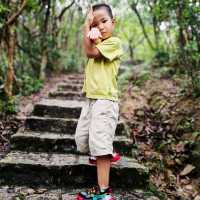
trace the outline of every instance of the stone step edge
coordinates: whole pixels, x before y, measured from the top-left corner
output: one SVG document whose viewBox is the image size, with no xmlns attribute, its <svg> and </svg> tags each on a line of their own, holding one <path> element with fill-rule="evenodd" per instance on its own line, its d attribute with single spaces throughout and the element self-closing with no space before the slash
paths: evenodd
<svg viewBox="0 0 200 200">
<path fill-rule="evenodd" d="M 88 161 L 88 156 L 84 155 L 70 154 L 54 153 L 34 152 L 29 152 L 29 153 L 22 151 L 10 151 L 4 158 L 0 160 L 0 169 L 1 167 L 2 166 L 15 164 L 14 165 L 20 164 L 25 165 L 32 165 L 48 167 L 62 167 L 66 166 L 85 165 L 91 165 Z M 142 172 L 148 173 L 148 169 L 144 166 L 138 163 L 137 159 L 126 157 L 127 156 L 122 156 L 120 161 L 110 167 L 120 169 L 128 168 L 131 169 L 137 169 Z"/>
<path fill-rule="evenodd" d="M 75 95 L 82 96 L 83 94 L 83 92 L 79 91 L 70 91 L 72 90 L 66 91 L 60 91 L 56 90 L 56 91 L 49 92 L 49 96 L 52 95 Z"/>
<path fill-rule="evenodd" d="M 41 133 L 36 131 L 32 131 L 20 129 L 18 132 L 11 136 L 11 139 L 20 137 L 31 138 L 50 139 L 48 140 L 52 139 L 52 140 L 56 139 L 54 140 L 63 139 L 72 139 L 72 140 L 74 139 L 74 135 L 68 134 L 64 134 L 49 132 L 41 132 Z M 115 136 L 114 139 L 114 141 L 119 141 L 126 142 L 130 144 L 133 143 L 132 139 L 127 137 L 128 136 Z"/>
<path fill-rule="evenodd" d="M 32 115 L 25 118 L 28 119 L 32 119 L 47 120 L 56 120 L 69 121 L 78 122 L 78 119 L 74 118 L 64 118 L 50 117 L 45 117 Z M 123 123 L 125 124 L 124 120 L 122 118 L 118 120 L 118 124 Z"/>
<path fill-rule="evenodd" d="M 60 83 L 56 85 L 59 87 L 66 87 L 70 86 L 74 87 L 73 86 L 77 87 L 81 87 L 84 85 L 80 83 L 73 83 L 69 84 L 65 83 Z"/>
<path fill-rule="evenodd" d="M 48 107 L 46 106 L 52 107 L 52 106 L 56 107 L 69 108 L 82 108 L 84 101 L 67 100 L 54 99 L 42 99 L 41 101 L 35 104 L 35 106 L 44 106 Z"/>
<path fill-rule="evenodd" d="M 80 119 L 74 118 L 61 118 L 53 117 L 49 117 L 43 116 L 45 117 L 32 115 L 26 118 L 25 125 L 25 129 L 28 130 L 32 130 L 28 128 L 27 128 L 26 124 L 29 123 L 30 120 L 34 120 L 45 121 L 43 122 L 48 121 L 60 121 L 62 123 L 78 123 L 78 120 Z M 124 134 L 115 134 L 118 135 L 125 135 L 130 136 L 130 131 L 127 125 L 123 119 L 124 118 L 122 118 L 118 120 L 117 126 L 123 126 L 123 128 L 126 133 Z M 44 132 L 43 130 L 42 132 Z"/>
</svg>

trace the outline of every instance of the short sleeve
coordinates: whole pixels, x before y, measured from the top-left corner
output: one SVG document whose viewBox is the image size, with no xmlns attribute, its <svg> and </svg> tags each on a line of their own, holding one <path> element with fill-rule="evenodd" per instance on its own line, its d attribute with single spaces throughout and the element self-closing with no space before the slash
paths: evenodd
<svg viewBox="0 0 200 200">
<path fill-rule="evenodd" d="M 96 45 L 97 48 L 104 57 L 111 61 L 117 58 L 120 58 L 122 56 L 123 52 L 121 44 L 121 40 L 119 38 L 115 37 L 111 37 L 103 41 Z"/>
</svg>

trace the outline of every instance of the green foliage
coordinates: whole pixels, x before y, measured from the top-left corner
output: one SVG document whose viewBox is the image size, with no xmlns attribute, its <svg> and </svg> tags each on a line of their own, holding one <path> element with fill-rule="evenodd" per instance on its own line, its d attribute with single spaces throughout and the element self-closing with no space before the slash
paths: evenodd
<svg viewBox="0 0 200 200">
<path fill-rule="evenodd" d="M 145 70 L 144 70 L 133 80 L 132 84 L 133 82 L 133 85 L 141 86 L 142 85 L 148 80 L 151 78 L 151 73 L 149 71 Z"/>
<path fill-rule="evenodd" d="M 122 91 L 123 87 L 127 85 L 129 81 L 129 79 L 132 74 L 131 75 L 132 68 L 131 70 L 130 66 L 124 66 L 128 69 L 125 69 L 125 71 L 121 73 L 118 77 L 118 80 L 119 90 Z"/>
<path fill-rule="evenodd" d="M 0 98 L 0 113 L 13 114 L 17 113 L 16 112 L 16 107 L 14 99 L 14 97 L 12 97 L 8 99 L 2 98 L 4 99 Z"/>
<path fill-rule="evenodd" d="M 25 200 L 26 199 L 26 195 L 22 193 L 18 193 L 14 198 L 14 200 Z"/>
<path fill-rule="evenodd" d="M 186 71 L 190 78 L 191 82 L 191 84 L 193 92 L 193 96 L 195 97 L 199 97 L 200 95 L 200 54 L 198 50 L 197 43 L 193 41 L 191 41 L 185 46 L 184 50 L 184 54 L 183 61 L 185 61 L 186 65 L 183 67 L 187 70 Z"/>
<path fill-rule="evenodd" d="M 21 89 L 20 93 L 23 95 L 31 95 L 29 94 L 34 93 L 38 91 L 42 88 L 43 84 L 44 83 L 40 80 L 32 77 L 28 75 L 24 74 L 24 76 L 23 74 L 20 80 Z"/>
<path fill-rule="evenodd" d="M 170 57 L 169 52 L 164 51 L 160 50 L 158 50 L 155 55 L 153 61 L 153 66 L 157 66 L 160 67 L 167 63 L 168 62 L 169 62 Z"/>
<path fill-rule="evenodd" d="M 10 10 L 5 4 L 1 3 L 0 4 L 0 14 L 2 14 Z"/>
<path fill-rule="evenodd" d="M 177 126 L 177 129 L 181 134 L 185 132 L 192 132 L 194 127 L 193 128 L 194 123 L 194 119 L 191 117 L 185 116 L 187 117 L 183 118 Z"/>
<path fill-rule="evenodd" d="M 191 134 L 196 138 L 200 136 L 200 131 L 196 131 Z"/>
<path fill-rule="evenodd" d="M 27 11 L 36 10 L 39 8 L 38 3 L 36 0 L 28 0 L 27 3 L 26 9 Z"/>
<path fill-rule="evenodd" d="M 117 18 L 117 21 L 115 31 L 116 35 L 122 39 L 124 50 L 125 48 L 124 60 L 146 60 L 144 61 L 150 60 L 153 56 L 154 52 L 150 49 L 144 37 L 137 19 L 133 14 L 134 13 L 126 11 L 128 12 L 124 13 L 123 18 Z M 147 25 L 146 28 L 151 39 L 152 36 L 152 27 L 149 25 Z M 133 51 L 133 58 L 131 58 L 130 51 L 130 47 L 132 47 Z M 123 32 L 122 30 L 123 27 Z"/>
<path fill-rule="evenodd" d="M 9 12 L 11 10 L 7 7 L 9 6 L 4 5 L 6 4 L 0 3 L 0 27 L 1 29 L 4 24 L 5 20 L 5 14 Z"/>
<path fill-rule="evenodd" d="M 0 55 L 0 84 L 3 84 L 3 81 L 5 78 L 7 66 L 7 59 L 5 51 L 4 53 L 3 51 Z"/>
<path fill-rule="evenodd" d="M 176 71 L 173 67 L 165 66 L 167 67 L 163 66 L 162 68 L 159 68 L 155 71 L 157 71 L 159 75 L 158 74 L 158 78 L 172 78 L 176 72 Z"/>
<path fill-rule="evenodd" d="M 156 186 L 154 186 L 156 185 L 150 182 L 148 188 L 151 193 L 152 191 L 152 195 L 153 194 L 158 197 L 159 197 L 160 200 L 165 200 L 166 199 L 164 193 L 160 192 Z"/>
<path fill-rule="evenodd" d="M 63 66 L 62 69 L 67 72 L 74 72 L 79 70 L 80 66 L 81 59 L 77 54 L 76 52 L 70 51 L 66 53 L 65 51 L 65 53 L 63 52 L 61 63 L 61 66 Z"/>
</svg>

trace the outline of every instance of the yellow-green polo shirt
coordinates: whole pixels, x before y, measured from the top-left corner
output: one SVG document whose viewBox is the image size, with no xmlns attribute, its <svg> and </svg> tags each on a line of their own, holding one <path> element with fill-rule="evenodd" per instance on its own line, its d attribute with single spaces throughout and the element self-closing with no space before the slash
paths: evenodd
<svg viewBox="0 0 200 200">
<path fill-rule="evenodd" d="M 121 57 L 123 53 L 121 45 L 121 41 L 119 38 L 115 37 L 111 37 L 105 40 L 104 40 L 95 46 L 97 47 L 100 52 L 103 56 L 103 58 L 97 59 L 91 58 L 89 59 L 85 69 L 85 76 L 84 83 L 82 91 L 86 93 L 86 97 L 88 98 L 97 99 L 107 99 L 115 101 L 119 100 L 118 99 L 117 76 L 120 63 L 120 57 Z"/>
</svg>

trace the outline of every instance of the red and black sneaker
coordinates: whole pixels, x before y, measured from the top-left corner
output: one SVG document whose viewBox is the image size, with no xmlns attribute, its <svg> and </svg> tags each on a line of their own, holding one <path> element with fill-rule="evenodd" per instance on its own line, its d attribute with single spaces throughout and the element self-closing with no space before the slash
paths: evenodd
<svg viewBox="0 0 200 200">
<path fill-rule="evenodd" d="M 121 159 L 121 158 L 120 154 L 116 152 L 115 151 L 112 155 L 111 162 L 111 164 L 117 164 L 115 163 Z M 95 165 L 96 165 L 96 157 L 94 156 L 89 156 L 89 163 Z"/>
</svg>

